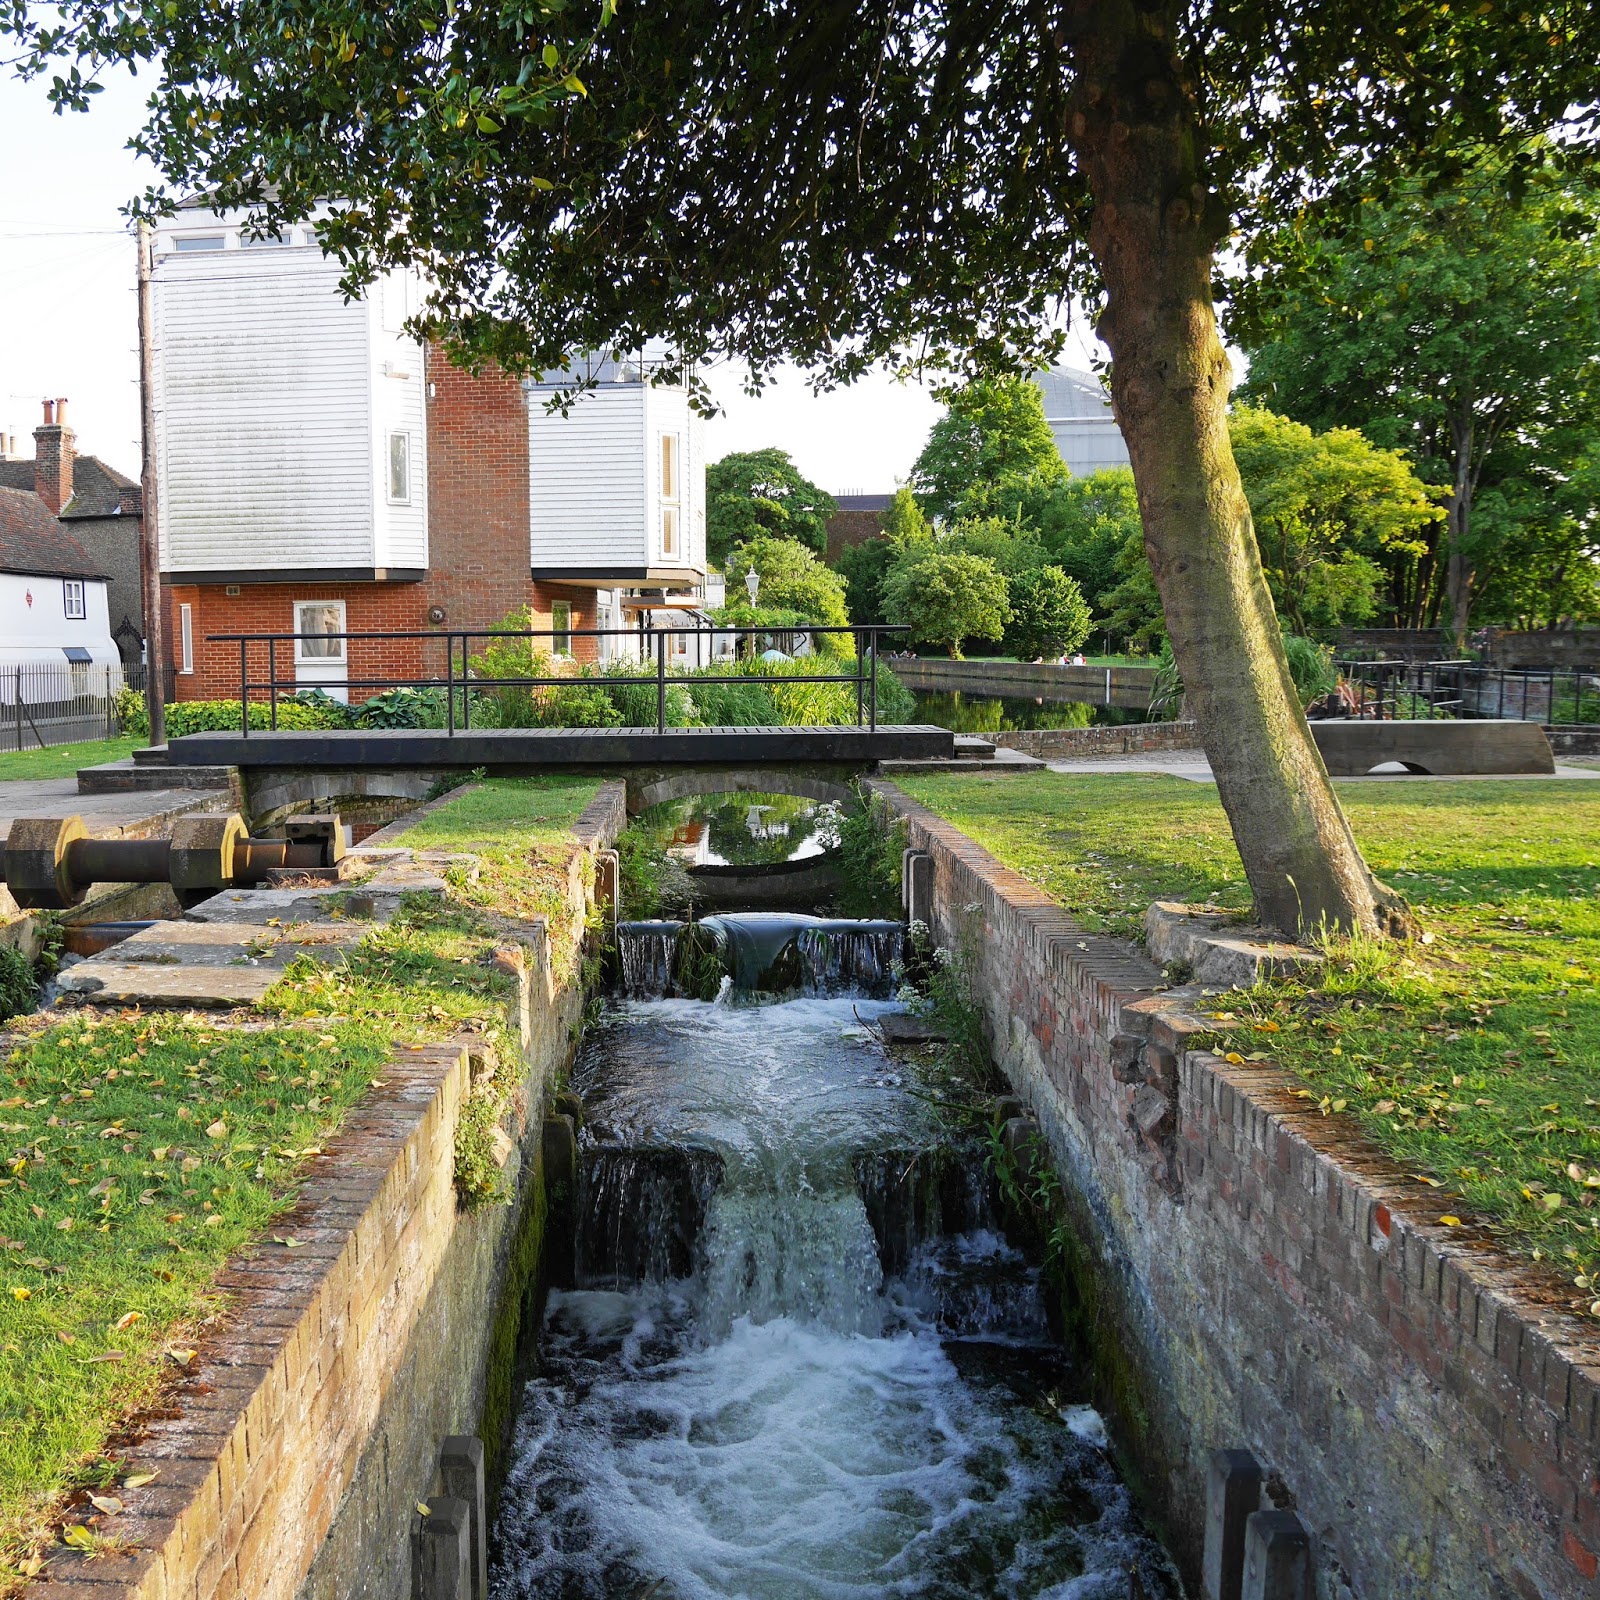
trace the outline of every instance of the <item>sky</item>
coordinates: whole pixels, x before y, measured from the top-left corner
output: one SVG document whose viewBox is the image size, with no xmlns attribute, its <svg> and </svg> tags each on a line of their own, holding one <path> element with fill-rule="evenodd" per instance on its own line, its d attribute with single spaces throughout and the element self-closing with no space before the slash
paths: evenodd
<svg viewBox="0 0 1600 1600">
<path fill-rule="evenodd" d="M 110 78 L 89 114 L 52 114 L 42 85 L 0 76 L 0 148 L 8 152 L 7 179 L 0 197 L 0 306 L 4 306 L 4 337 L 0 344 L 0 433 L 16 433 L 22 454 L 30 455 L 42 397 L 66 397 L 79 449 L 135 476 L 139 466 L 135 246 L 118 211 L 154 174 L 124 147 L 142 117 L 144 91 L 124 72 Z M 898 382 L 886 373 L 873 373 L 848 388 L 813 397 L 801 373 L 790 368 L 758 399 L 742 394 L 738 369 L 724 366 L 709 376 L 723 413 L 708 423 L 708 459 L 773 445 L 788 450 L 802 473 L 830 492 L 886 492 L 904 481 L 941 409 L 924 384 Z M 1091 336 L 1077 331 L 1069 339 L 1068 364 L 1088 367 Z"/>
</svg>

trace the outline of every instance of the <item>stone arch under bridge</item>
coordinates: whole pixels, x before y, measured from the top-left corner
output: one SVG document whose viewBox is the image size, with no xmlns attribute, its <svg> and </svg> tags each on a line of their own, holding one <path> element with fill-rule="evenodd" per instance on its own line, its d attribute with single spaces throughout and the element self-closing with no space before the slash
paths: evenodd
<svg viewBox="0 0 1600 1600">
<path fill-rule="evenodd" d="M 438 770 L 359 768 L 337 769 L 295 768 L 262 768 L 244 773 L 246 810 L 253 827 L 271 826 L 298 810 L 327 808 L 331 802 L 405 802 L 408 806 L 425 801 L 435 790 L 442 773 Z"/>
<path fill-rule="evenodd" d="M 628 815 L 633 816 L 654 805 L 684 798 L 728 792 L 774 793 L 837 803 L 850 808 L 859 804 L 852 784 L 864 768 L 855 764 L 804 765 L 671 767 L 629 769 L 625 772 Z"/>
</svg>

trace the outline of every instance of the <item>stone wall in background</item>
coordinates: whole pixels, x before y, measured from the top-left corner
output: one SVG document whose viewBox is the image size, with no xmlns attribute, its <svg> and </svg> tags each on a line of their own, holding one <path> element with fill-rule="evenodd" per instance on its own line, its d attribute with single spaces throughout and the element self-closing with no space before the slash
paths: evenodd
<svg viewBox="0 0 1600 1600">
<path fill-rule="evenodd" d="M 1084 932 L 1040 890 L 891 785 L 872 785 L 906 821 L 910 845 L 933 856 L 935 938 L 970 950 L 998 1061 L 1041 1124 L 1066 1192 L 1073 1224 L 1065 1311 L 1091 1350 L 1095 1385 L 1127 1469 L 1191 1575 L 1199 1569 L 1206 1461 L 1217 1447 L 1253 1450 L 1277 1494 L 1314 1529 L 1320 1600 L 1577 1600 L 1595 1595 L 1600 1541 L 1600 1342 L 1484 1243 L 1437 1223 L 1441 1205 L 1336 1119 L 1322 1119 L 1272 1067 L 1228 1064 L 1190 1044 L 1203 1025 L 1133 946 Z"/>
<path fill-rule="evenodd" d="M 1130 666 L 1070 666 L 991 660 L 953 660 L 925 656 L 912 659 L 885 659 L 901 682 L 910 690 L 955 691 L 984 696 L 1033 698 L 1140 709 L 1148 707 L 1155 680 L 1155 667 Z"/>
<path fill-rule="evenodd" d="M 1045 759 L 1133 754 L 1152 751 L 1193 750 L 1201 747 L 1197 724 L 1190 718 L 1175 721 L 1061 729 L 1013 730 L 982 735 L 996 745 Z"/>
</svg>

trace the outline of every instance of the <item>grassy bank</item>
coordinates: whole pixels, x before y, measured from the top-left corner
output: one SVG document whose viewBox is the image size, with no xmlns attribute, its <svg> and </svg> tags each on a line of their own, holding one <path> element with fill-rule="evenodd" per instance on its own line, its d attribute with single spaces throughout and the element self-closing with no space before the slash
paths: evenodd
<svg viewBox="0 0 1600 1600">
<path fill-rule="evenodd" d="M 0 753 L 0 780 L 40 780 L 73 777 L 80 768 L 126 759 L 143 740 L 128 737 L 116 739 L 80 742 L 55 746 Z"/>
<path fill-rule="evenodd" d="M 331 967 L 303 958 L 252 1011 L 216 1016 L 49 1014 L 20 1023 L 0 1056 L 0 1540 L 0 1595 L 6 1595 L 58 1540 L 65 1494 L 113 1496 L 138 1465 L 112 1444 L 124 1422 L 185 1367 L 227 1307 L 210 1286 L 231 1254 L 265 1235 L 278 1250 L 295 1247 L 273 1224 L 293 1203 L 302 1172 L 381 1073 L 396 1048 L 472 1031 L 497 1045 L 516 982 L 492 963 L 506 934 L 490 912 L 558 894 L 571 825 L 598 787 L 594 780 L 500 780 L 432 812 L 409 843 L 464 849 L 492 840 L 491 865 L 470 889 L 485 905 L 419 896 Z M 480 1186 L 467 1200 L 493 1198 L 494 1172 L 465 1169 L 459 1147 L 457 1181 Z"/>
<path fill-rule="evenodd" d="M 1446 1215 L 1482 1228 L 1512 1252 L 1553 1265 L 1568 1284 L 1570 1307 L 1600 1317 L 1600 847 L 1600 788 L 1591 782 L 1413 781 L 1338 785 L 1353 827 L 1373 869 L 1409 896 L 1432 941 L 1404 948 L 1345 944 L 1331 946 L 1327 974 L 1315 985 L 1276 983 L 1228 999 L 1215 1015 L 1223 1051 L 1288 1068 L 1301 1079 L 1305 1096 L 1331 1117 L 1346 1116 L 1449 1206 Z M 1184 899 L 1246 910 L 1249 894 L 1215 790 L 1162 775 L 1044 774 L 997 780 L 963 776 L 907 778 L 903 787 L 1042 886 L 1092 928 L 1129 935 L 1152 898 Z"/>
</svg>

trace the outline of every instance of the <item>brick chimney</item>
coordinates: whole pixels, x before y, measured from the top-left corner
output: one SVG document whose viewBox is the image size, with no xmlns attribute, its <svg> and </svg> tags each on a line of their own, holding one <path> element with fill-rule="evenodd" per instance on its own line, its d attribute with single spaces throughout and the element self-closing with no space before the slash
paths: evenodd
<svg viewBox="0 0 1600 1600">
<path fill-rule="evenodd" d="M 43 424 L 34 430 L 35 452 L 34 472 L 36 492 L 52 512 L 58 514 L 72 498 L 75 433 L 66 424 L 67 399 L 43 400 Z"/>
</svg>

